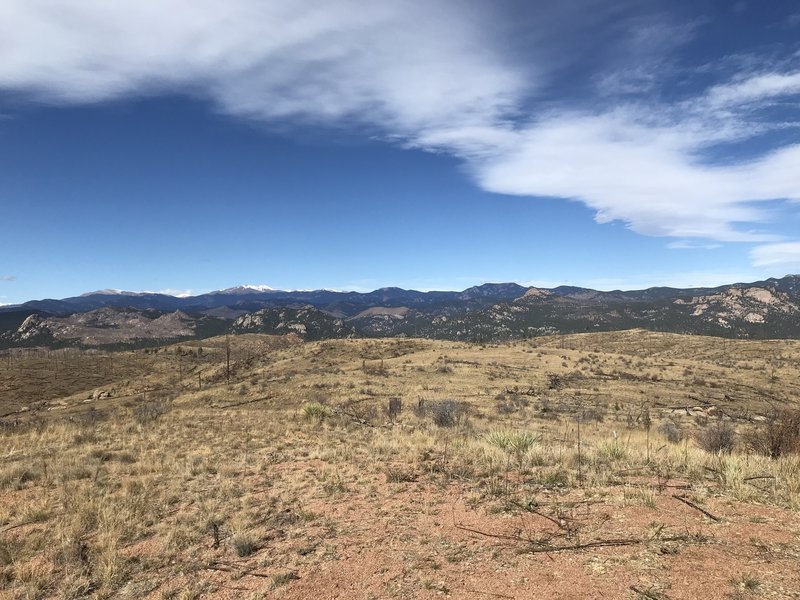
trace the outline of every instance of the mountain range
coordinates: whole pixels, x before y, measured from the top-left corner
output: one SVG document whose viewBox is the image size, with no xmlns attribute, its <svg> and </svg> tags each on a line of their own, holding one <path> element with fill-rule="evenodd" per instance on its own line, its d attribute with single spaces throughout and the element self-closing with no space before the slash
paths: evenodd
<svg viewBox="0 0 800 600">
<path fill-rule="evenodd" d="M 661 287 L 630 291 L 601 291 L 567 285 L 550 289 L 522 286 L 515 283 L 489 283 L 459 291 L 420 291 L 389 287 L 366 293 L 325 290 L 275 290 L 265 286 L 241 286 L 194 296 L 181 297 L 158 293 L 103 290 L 63 299 L 38 300 L 0 308 L 0 347 L 35 346 L 127 347 L 201 338 L 224 333 L 293 333 L 309 340 L 345 337 L 405 336 L 474 341 L 497 341 L 551 334 L 640 328 L 661 331 L 743 338 L 800 338 L 800 275 L 792 275 L 751 283 L 738 283 L 712 288 L 675 288 Z"/>
</svg>

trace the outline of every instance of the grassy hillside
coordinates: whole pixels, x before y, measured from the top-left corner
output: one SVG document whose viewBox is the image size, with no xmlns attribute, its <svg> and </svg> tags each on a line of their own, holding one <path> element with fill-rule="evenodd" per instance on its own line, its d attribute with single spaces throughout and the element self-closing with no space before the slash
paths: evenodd
<svg viewBox="0 0 800 600">
<path fill-rule="evenodd" d="M 0 440 L 0 587 L 13 597 L 288 598 L 585 598 L 734 598 L 789 597 L 799 588 L 800 458 L 790 453 L 771 459 L 754 451 L 753 440 L 763 436 L 776 409 L 797 409 L 800 342 L 746 342 L 633 331 L 565 336 L 486 346 L 426 340 L 333 340 L 304 343 L 296 336 L 241 335 L 131 352 L 101 354 L 76 351 L 65 357 L 21 352 L 0 365 L 3 434 Z M 399 415 L 387 412 L 392 398 L 402 401 Z"/>
</svg>

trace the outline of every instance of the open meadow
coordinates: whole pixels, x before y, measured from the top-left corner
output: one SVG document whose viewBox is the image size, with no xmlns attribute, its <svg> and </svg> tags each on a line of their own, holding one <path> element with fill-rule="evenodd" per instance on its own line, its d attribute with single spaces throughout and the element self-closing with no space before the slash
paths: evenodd
<svg viewBox="0 0 800 600">
<path fill-rule="evenodd" d="M 465 598 L 635 598 L 655 600 L 703 598 L 800 598 L 800 341 L 731 341 L 725 339 L 634 331 L 545 337 L 511 343 L 479 345 L 418 339 L 355 339 L 306 342 L 295 336 L 238 335 L 133 351 L 17 350 L 0 357 L 0 598 Z"/>
</svg>

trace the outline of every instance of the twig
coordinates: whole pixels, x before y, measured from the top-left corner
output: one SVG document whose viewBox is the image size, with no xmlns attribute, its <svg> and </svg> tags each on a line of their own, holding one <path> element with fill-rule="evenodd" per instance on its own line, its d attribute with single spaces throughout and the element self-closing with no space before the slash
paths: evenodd
<svg viewBox="0 0 800 600">
<path fill-rule="evenodd" d="M 717 522 L 721 521 L 721 519 L 689 500 L 683 497 L 676 494 L 672 496 L 672 497 L 697 510 L 708 517 Z"/>
<path fill-rule="evenodd" d="M 212 565 L 203 568 L 206 570 L 211 570 L 218 571 L 235 573 L 239 573 L 246 576 L 251 576 L 265 578 L 270 578 L 273 576 L 259 572 L 233 568 L 222 565 Z"/>
<path fill-rule="evenodd" d="M 504 594 L 492 592 L 488 592 L 474 589 L 470 588 L 465 588 L 465 591 L 473 593 L 481 594 L 501 598 L 513 599 L 516 597 Z"/>
<path fill-rule="evenodd" d="M 569 551 L 603 547 L 628 546 L 644 543 L 653 540 L 640 538 L 617 538 L 619 539 L 600 540 L 592 542 L 560 546 L 551 546 L 530 548 L 527 552 L 536 553 Z M 659 538 L 659 541 L 666 542 L 701 540 L 698 536 L 689 536 L 681 535 L 664 538 Z"/>
<path fill-rule="evenodd" d="M 652 541 L 656 538 L 620 538 L 603 540 L 558 546 L 551 546 L 547 545 L 539 546 L 534 546 L 528 549 L 528 552 L 535 553 L 545 553 L 580 550 L 594 548 L 605 547 L 626 546 L 635 545 Z M 466 527 L 459 525 L 455 525 L 456 528 L 462 530 L 478 534 L 487 537 L 523 542 L 532 544 L 535 543 L 518 535 L 494 534 Z M 657 538 L 660 542 L 695 541 L 701 541 L 705 539 L 698 535 L 678 535 L 664 538 Z"/>
<path fill-rule="evenodd" d="M 343 415 L 348 417 L 355 423 L 359 424 L 363 426 L 372 427 L 376 427 L 370 423 L 366 420 L 340 406 L 334 408 L 334 412 L 338 414 Z"/>
<path fill-rule="evenodd" d="M 469 532 L 478 534 L 487 537 L 517 541 L 527 541 L 517 536 L 513 536 L 501 534 L 494 534 L 470 528 L 456 524 L 455 527 L 458 529 Z"/>
<path fill-rule="evenodd" d="M 556 518 L 536 510 L 537 506 L 532 504 L 526 505 L 514 501 L 512 504 L 525 511 L 534 514 L 543 518 L 553 523 L 562 530 L 566 528 L 562 521 Z"/>
<path fill-rule="evenodd" d="M 10 531 L 14 529 L 26 526 L 38 522 L 34 520 L 26 521 L 5 527 L 0 530 L 0 534 Z"/>
<path fill-rule="evenodd" d="M 241 406 L 263 401 L 269 400 L 274 398 L 274 396 L 265 396 L 254 399 L 244 401 L 231 404 L 221 405 L 217 405 L 213 408 L 227 409 Z"/>
<path fill-rule="evenodd" d="M 761 475 L 759 476 L 753 476 L 747 477 L 742 480 L 743 482 L 747 482 L 755 480 L 766 479 L 775 479 L 775 476 L 771 475 Z"/>
</svg>

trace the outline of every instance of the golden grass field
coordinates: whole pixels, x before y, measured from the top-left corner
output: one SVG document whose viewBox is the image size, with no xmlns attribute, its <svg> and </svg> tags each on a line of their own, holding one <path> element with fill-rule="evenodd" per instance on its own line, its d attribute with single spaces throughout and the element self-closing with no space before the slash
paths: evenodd
<svg viewBox="0 0 800 600">
<path fill-rule="evenodd" d="M 428 340 L 339 340 L 305 343 L 294 337 L 230 336 L 231 376 L 227 377 L 225 337 L 133 352 L 19 351 L 0 360 L 0 597 L 19 598 L 650 598 L 800 598 L 800 457 L 791 451 L 773 459 L 753 451 L 748 442 L 765 429 L 775 411 L 799 408 L 800 341 L 732 341 L 638 331 L 561 336 L 488 346 Z M 717 431 L 734 432 L 732 452 L 711 452 L 701 447 Z M 403 403 L 400 413 L 390 418 L 388 404 L 395 397 Z"/>
</svg>

